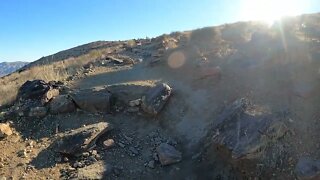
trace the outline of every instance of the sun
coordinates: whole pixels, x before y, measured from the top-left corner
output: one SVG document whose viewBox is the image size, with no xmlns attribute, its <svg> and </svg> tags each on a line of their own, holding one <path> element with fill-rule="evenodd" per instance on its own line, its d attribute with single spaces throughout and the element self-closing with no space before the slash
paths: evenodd
<svg viewBox="0 0 320 180">
<path fill-rule="evenodd" d="M 240 11 L 240 16 L 241 16 L 243 20 L 258 20 L 263 21 L 269 24 L 271 24 L 276 20 L 282 18 L 280 17 L 297 15 L 302 12 L 304 4 L 302 0 L 244 0 L 241 4 L 242 7 Z"/>
</svg>

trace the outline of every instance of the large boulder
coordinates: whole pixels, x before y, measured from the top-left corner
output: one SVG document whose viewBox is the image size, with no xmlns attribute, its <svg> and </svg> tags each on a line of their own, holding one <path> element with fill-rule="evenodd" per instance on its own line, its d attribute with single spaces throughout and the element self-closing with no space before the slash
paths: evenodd
<svg viewBox="0 0 320 180">
<path fill-rule="evenodd" d="M 50 102 L 50 113 L 53 114 L 58 114 L 74 112 L 76 109 L 75 103 L 73 102 L 72 98 L 68 95 L 59 95 Z"/>
<path fill-rule="evenodd" d="M 285 135 L 287 131 L 286 126 L 272 115 L 273 114 L 264 111 L 256 106 L 251 106 L 246 99 L 242 98 L 234 102 L 224 110 L 215 122 L 207 137 L 206 147 L 212 145 L 221 151 L 228 150 L 223 154 L 231 154 L 232 159 L 257 159 L 267 152 L 264 152 L 268 144 L 277 140 Z"/>
<path fill-rule="evenodd" d="M 171 95 L 172 90 L 168 84 L 162 83 L 163 84 L 159 84 L 152 88 L 148 90 L 148 91 L 142 98 L 141 108 L 147 113 L 153 115 L 157 115 L 163 108 L 169 99 L 169 98 Z"/>
<path fill-rule="evenodd" d="M 21 86 L 18 92 L 18 99 L 23 100 L 33 100 L 38 101 L 44 104 L 51 100 L 54 97 L 58 95 L 59 95 L 59 90 L 52 87 L 53 86 L 49 84 L 42 80 L 36 80 L 30 81 L 28 80 Z"/>
<path fill-rule="evenodd" d="M 63 154 L 76 155 L 86 151 L 95 145 L 97 139 L 108 131 L 112 129 L 112 127 L 109 123 L 105 122 L 101 122 L 99 123 L 93 124 L 76 129 L 70 132 L 65 134 L 61 137 L 54 143 L 54 147 L 55 151 Z"/>
<path fill-rule="evenodd" d="M 71 97 L 75 103 L 80 109 L 91 112 L 111 112 L 113 106 L 115 102 L 115 97 L 109 92 L 105 89 L 99 90 L 94 90 L 89 89 L 85 90 L 82 90 L 78 92 L 72 94 Z"/>
</svg>

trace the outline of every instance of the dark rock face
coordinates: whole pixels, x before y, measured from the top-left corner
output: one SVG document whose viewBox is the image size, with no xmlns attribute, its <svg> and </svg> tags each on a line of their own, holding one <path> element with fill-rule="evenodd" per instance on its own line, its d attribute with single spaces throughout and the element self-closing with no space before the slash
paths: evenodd
<svg viewBox="0 0 320 180">
<path fill-rule="evenodd" d="M 115 98 L 113 95 L 106 90 L 101 90 L 97 91 L 93 90 L 82 90 L 82 91 L 72 94 L 71 97 L 75 103 L 80 109 L 91 112 L 104 112 L 106 113 L 111 112 L 113 104 L 114 104 Z"/>
<path fill-rule="evenodd" d="M 50 102 L 50 113 L 53 114 L 58 114 L 74 112 L 76 109 L 76 107 L 73 101 L 69 95 L 59 95 Z"/>
<path fill-rule="evenodd" d="M 46 92 L 50 90 L 50 85 L 45 82 L 46 81 L 40 80 L 35 80 L 31 81 L 28 81 L 23 84 L 20 88 L 18 93 L 18 97 L 22 99 L 38 99 L 42 98 L 42 97 Z"/>
<path fill-rule="evenodd" d="M 54 148 L 56 152 L 62 153 L 64 154 L 75 155 L 84 152 L 90 148 L 95 145 L 97 139 L 102 135 L 113 128 L 112 127 L 111 125 L 105 122 L 99 122 L 101 123 L 94 124 L 79 128 L 71 132 L 64 135 L 54 144 Z"/>
<path fill-rule="evenodd" d="M 174 147 L 168 144 L 164 143 L 163 143 L 159 145 L 156 150 L 159 157 L 159 162 L 160 160 L 161 165 L 168 165 L 180 162 L 182 158 L 182 156 L 181 152 L 177 151 Z"/>
<path fill-rule="evenodd" d="M 163 83 L 152 88 L 147 92 L 145 96 L 142 97 L 142 102 L 141 106 L 143 110 L 144 111 L 149 114 L 153 115 L 157 115 L 163 108 L 169 99 L 169 98 L 171 95 L 172 90 L 167 84 Z"/>
<path fill-rule="evenodd" d="M 42 103 L 46 103 L 56 96 L 59 95 L 59 90 L 55 89 L 48 83 L 42 80 L 34 80 L 32 81 L 28 81 L 23 84 L 20 88 L 18 94 L 17 99 L 22 100 L 32 100 L 39 101 Z"/>
<path fill-rule="evenodd" d="M 296 174 L 302 179 L 319 179 L 320 177 L 320 162 L 319 160 L 315 160 L 305 157 L 303 157 L 299 159 L 295 169 Z"/>
<path fill-rule="evenodd" d="M 226 108 L 219 117 L 210 134 L 207 143 L 218 147 L 224 147 L 220 149 L 223 150 L 227 149 L 231 154 L 232 159 L 251 159 L 258 158 L 263 152 L 264 147 L 270 142 L 284 136 L 287 130 L 285 126 L 280 122 L 277 121 L 272 114 L 261 112 L 255 114 L 249 111 L 249 102 L 245 99 L 239 99 Z"/>
</svg>

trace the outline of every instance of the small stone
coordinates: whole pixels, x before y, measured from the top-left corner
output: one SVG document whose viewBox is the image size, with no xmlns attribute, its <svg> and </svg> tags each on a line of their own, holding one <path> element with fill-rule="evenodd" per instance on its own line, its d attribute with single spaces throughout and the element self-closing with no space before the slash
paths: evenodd
<svg viewBox="0 0 320 180">
<path fill-rule="evenodd" d="M 101 160 L 101 156 L 98 154 L 94 157 L 98 160 Z"/>
<path fill-rule="evenodd" d="M 0 163 L 0 168 L 3 168 L 4 166 L 4 164 L 2 163 Z"/>
<path fill-rule="evenodd" d="M 73 165 L 74 168 L 80 168 L 84 165 L 80 162 L 75 162 Z"/>
<path fill-rule="evenodd" d="M 139 106 L 141 103 L 141 99 L 137 99 L 135 100 L 129 101 L 129 106 L 132 107 Z"/>
<path fill-rule="evenodd" d="M 161 164 L 164 165 L 168 165 L 176 163 L 181 161 L 182 157 L 182 156 L 181 152 L 177 151 L 174 147 L 168 144 L 164 143 L 163 143 L 159 145 L 156 150 Z"/>
<path fill-rule="evenodd" d="M 98 161 L 95 157 L 91 156 L 87 159 L 91 162 L 93 162 L 93 163 Z"/>
<path fill-rule="evenodd" d="M 70 160 L 66 157 L 65 156 L 63 160 L 65 161 L 63 162 L 68 162 Z"/>
<path fill-rule="evenodd" d="M 139 153 L 137 149 L 133 147 L 129 147 L 129 149 L 133 154 L 138 155 Z"/>
<path fill-rule="evenodd" d="M 155 167 L 155 162 L 156 161 L 153 160 L 149 161 L 147 166 L 152 169 L 156 168 Z"/>
<path fill-rule="evenodd" d="M 85 152 L 81 154 L 83 155 L 81 156 L 85 157 L 89 157 L 90 156 L 89 152 Z"/>
<path fill-rule="evenodd" d="M 126 112 L 133 113 L 139 112 L 139 107 L 130 107 L 126 110 L 128 111 Z"/>
<path fill-rule="evenodd" d="M 27 157 L 27 153 L 25 149 L 20 151 L 19 150 L 18 155 L 19 157 L 26 158 Z"/>
<path fill-rule="evenodd" d="M 33 148 L 34 142 L 35 141 L 29 141 L 27 144 L 27 146 Z"/>
<path fill-rule="evenodd" d="M 12 135 L 13 132 L 12 131 L 9 125 L 10 124 L 4 123 L 0 123 L 0 138 L 4 138 L 8 136 Z"/>
<path fill-rule="evenodd" d="M 91 153 L 91 155 L 95 155 L 94 156 L 98 155 L 98 154 L 97 150 L 92 150 Z"/>
<path fill-rule="evenodd" d="M 153 158 L 155 161 L 159 161 L 159 159 L 157 153 L 153 153 Z"/>
<path fill-rule="evenodd" d="M 130 137 L 129 137 L 124 134 L 123 133 L 124 138 L 128 141 L 130 142 L 134 139 Z"/>
<path fill-rule="evenodd" d="M 104 141 L 103 144 L 106 149 L 108 149 L 114 147 L 115 143 L 113 139 L 108 139 Z"/>
<path fill-rule="evenodd" d="M 122 148 L 126 147 L 125 146 L 124 144 L 120 143 L 117 144 Z"/>
</svg>

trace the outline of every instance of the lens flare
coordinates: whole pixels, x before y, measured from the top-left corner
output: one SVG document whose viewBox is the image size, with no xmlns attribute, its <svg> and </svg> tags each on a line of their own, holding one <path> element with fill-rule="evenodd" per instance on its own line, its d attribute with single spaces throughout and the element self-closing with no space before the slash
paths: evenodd
<svg viewBox="0 0 320 180">
<path fill-rule="evenodd" d="M 183 52 L 179 51 L 176 51 L 171 54 L 170 55 L 168 59 L 168 63 L 169 67 L 173 68 L 174 69 L 178 68 L 184 65 L 185 61 L 185 56 Z"/>
</svg>

